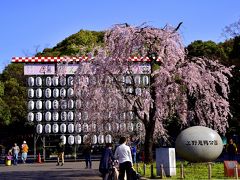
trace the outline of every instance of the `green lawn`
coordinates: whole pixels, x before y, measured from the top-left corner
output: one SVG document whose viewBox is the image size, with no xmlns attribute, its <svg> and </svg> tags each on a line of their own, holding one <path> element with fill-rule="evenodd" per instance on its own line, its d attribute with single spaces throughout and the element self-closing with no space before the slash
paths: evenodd
<svg viewBox="0 0 240 180">
<path fill-rule="evenodd" d="M 180 179 L 180 169 L 181 163 L 183 163 L 184 171 L 184 179 L 208 179 L 208 164 L 206 163 L 194 163 L 190 164 L 186 162 L 177 162 L 176 171 L 176 176 L 168 177 L 164 177 L 164 179 Z M 224 177 L 224 164 L 219 162 L 217 163 L 212 163 L 211 168 L 212 166 L 212 179 L 233 179 L 233 177 L 229 178 L 228 177 Z M 144 166 L 141 162 L 138 169 L 141 175 L 147 178 L 150 178 L 151 174 L 151 164 L 147 165 L 146 166 L 146 171 L 145 176 L 144 175 Z M 157 174 L 156 169 L 156 163 L 153 163 L 154 168 L 153 174 L 153 178 L 160 178 L 155 174 Z M 137 167 L 135 164 L 134 168 L 137 169 Z"/>
</svg>

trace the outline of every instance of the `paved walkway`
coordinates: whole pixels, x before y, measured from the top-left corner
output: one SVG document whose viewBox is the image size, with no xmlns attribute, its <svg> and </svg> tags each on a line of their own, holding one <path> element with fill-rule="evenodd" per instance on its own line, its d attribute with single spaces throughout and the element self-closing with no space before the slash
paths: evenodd
<svg viewBox="0 0 240 180">
<path fill-rule="evenodd" d="M 65 162 L 64 166 L 56 166 L 56 163 L 44 163 L 22 164 L 18 164 L 17 166 L 11 165 L 13 166 L 6 166 L 3 164 L 0 165 L 0 180 L 21 180 L 25 179 L 30 180 L 32 179 L 37 180 L 47 180 L 49 179 L 54 180 L 58 179 L 59 180 L 98 180 L 103 179 L 98 175 L 100 175 L 98 171 L 99 161 L 93 161 L 92 169 L 85 169 L 85 162 Z"/>
</svg>

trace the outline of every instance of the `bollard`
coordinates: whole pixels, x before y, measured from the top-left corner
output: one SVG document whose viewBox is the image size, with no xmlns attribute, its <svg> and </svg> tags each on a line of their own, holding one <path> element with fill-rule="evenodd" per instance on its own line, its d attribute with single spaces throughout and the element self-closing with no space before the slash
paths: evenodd
<svg viewBox="0 0 240 180">
<path fill-rule="evenodd" d="M 208 165 L 208 179 L 211 179 L 212 175 L 212 171 L 211 162 L 209 162 Z"/>
<path fill-rule="evenodd" d="M 146 164 L 144 164 L 143 171 L 144 177 L 146 174 Z"/>
<path fill-rule="evenodd" d="M 184 170 L 183 163 L 181 163 L 180 168 L 180 179 L 184 179 Z"/>
<path fill-rule="evenodd" d="M 236 164 L 234 168 L 234 176 L 237 180 L 238 178 L 238 165 Z"/>
<path fill-rule="evenodd" d="M 163 163 L 162 165 L 161 163 L 160 168 L 160 179 L 163 179 L 164 175 Z"/>
<path fill-rule="evenodd" d="M 154 177 L 153 172 L 153 164 L 151 164 L 151 173 L 150 177 L 153 178 Z"/>
</svg>

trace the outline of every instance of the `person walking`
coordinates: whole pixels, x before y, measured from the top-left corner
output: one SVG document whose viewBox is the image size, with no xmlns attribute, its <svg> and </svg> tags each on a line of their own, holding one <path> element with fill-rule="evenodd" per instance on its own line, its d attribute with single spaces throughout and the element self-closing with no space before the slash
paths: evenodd
<svg viewBox="0 0 240 180">
<path fill-rule="evenodd" d="M 111 167 L 113 162 L 114 162 L 114 158 L 112 148 L 112 144 L 110 143 L 106 143 L 106 145 L 102 153 L 102 155 L 100 161 L 99 168 L 99 172 L 102 174 L 103 180 L 107 180 L 109 175 L 109 171 Z"/>
<path fill-rule="evenodd" d="M 14 146 L 12 148 L 13 157 L 13 161 L 14 165 L 17 165 L 18 163 L 18 155 L 20 151 L 20 149 L 18 145 L 16 144 L 18 143 L 14 143 Z"/>
<path fill-rule="evenodd" d="M 86 142 L 86 143 L 83 148 L 83 153 L 85 160 L 86 165 L 85 169 L 90 168 L 91 170 L 92 166 L 92 161 L 91 156 L 92 150 L 91 143 L 90 142 Z"/>
<path fill-rule="evenodd" d="M 132 158 L 131 151 L 130 147 L 126 145 L 126 141 L 127 141 L 126 137 L 121 137 L 119 141 L 119 145 L 120 144 L 116 149 L 114 156 L 119 162 L 119 180 L 124 180 L 125 175 L 125 171 L 127 175 L 127 180 L 129 180 L 131 179 L 132 163 Z"/>
<path fill-rule="evenodd" d="M 229 142 L 226 146 L 226 151 L 228 155 L 228 160 L 236 160 L 237 148 L 236 144 L 234 143 L 232 138 L 228 140 L 230 141 Z"/>
<path fill-rule="evenodd" d="M 63 140 L 61 139 L 59 143 L 57 145 L 57 154 L 58 152 L 57 161 L 57 166 L 59 166 L 60 164 L 60 158 L 62 162 L 61 164 L 62 167 L 64 164 L 64 157 L 65 145 Z"/>
<path fill-rule="evenodd" d="M 28 150 L 29 148 L 26 142 L 27 141 L 23 141 L 23 143 L 21 147 L 22 151 L 22 153 L 21 158 L 23 163 L 26 163 Z"/>
</svg>

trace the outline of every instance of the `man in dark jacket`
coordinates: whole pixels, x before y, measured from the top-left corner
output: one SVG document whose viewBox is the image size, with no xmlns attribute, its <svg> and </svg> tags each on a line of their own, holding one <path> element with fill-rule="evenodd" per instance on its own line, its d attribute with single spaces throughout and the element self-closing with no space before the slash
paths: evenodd
<svg viewBox="0 0 240 180">
<path fill-rule="evenodd" d="M 108 179 L 109 169 L 110 169 L 112 164 L 114 160 L 114 158 L 112 150 L 112 144 L 110 143 L 106 143 L 106 146 L 102 153 L 102 154 L 99 167 L 99 171 L 101 172 L 103 179 L 103 180 Z"/>
<path fill-rule="evenodd" d="M 57 166 L 59 166 L 60 162 L 60 157 L 62 161 L 61 167 L 62 165 L 63 167 L 64 161 L 64 157 L 65 145 L 63 141 L 64 140 L 60 140 L 60 141 L 57 145 L 57 151 L 58 155 L 57 160 Z"/>
</svg>

